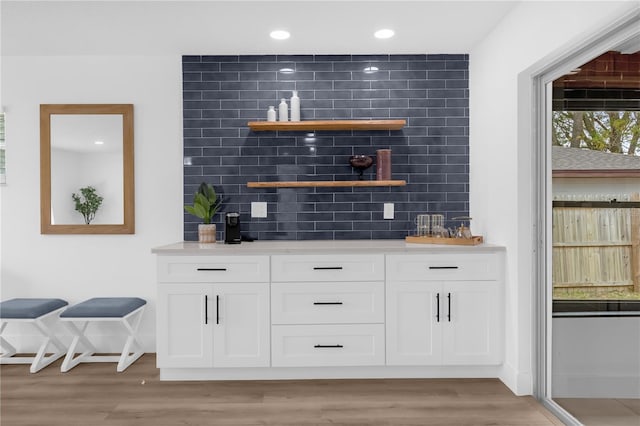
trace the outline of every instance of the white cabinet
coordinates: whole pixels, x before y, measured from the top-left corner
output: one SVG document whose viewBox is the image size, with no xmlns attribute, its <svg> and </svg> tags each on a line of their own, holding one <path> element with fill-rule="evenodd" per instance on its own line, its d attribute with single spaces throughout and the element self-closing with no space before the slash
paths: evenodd
<svg viewBox="0 0 640 426">
<path fill-rule="evenodd" d="M 314 255 L 272 255 L 272 282 L 320 282 L 380 281 L 384 281 L 384 254 L 378 254 L 363 255 L 357 254 L 337 255 L 331 254 L 318 254 Z"/>
<path fill-rule="evenodd" d="M 161 368 L 234 367 L 268 367 L 270 363 L 270 317 L 268 267 L 268 256 L 254 257 L 249 256 L 224 259 L 199 259 L 179 257 L 168 257 L 159 259 L 159 276 L 161 281 L 158 286 L 157 327 L 157 365 Z M 242 280 L 260 280 L 263 282 L 239 282 Z M 179 282 L 185 278 L 194 280 L 190 282 Z M 263 273 L 257 274 L 257 269 Z"/>
<path fill-rule="evenodd" d="M 480 263 L 472 256 L 459 258 L 436 255 L 413 255 L 401 256 L 389 255 L 387 259 L 387 314 L 386 319 L 387 343 L 386 352 L 388 365 L 498 365 L 502 359 L 501 295 L 496 256 L 488 256 Z"/>
<path fill-rule="evenodd" d="M 378 282 L 338 282 L 326 283 L 301 282 L 295 283 L 272 283 L 271 288 L 272 324 L 329 324 L 352 323 L 384 323 L 385 292 L 383 280 Z"/>
<path fill-rule="evenodd" d="M 288 246 L 273 243 L 276 253 L 263 252 L 250 245 L 240 254 L 240 248 L 217 244 L 204 256 L 200 250 L 182 255 L 174 252 L 158 256 L 157 345 L 157 364 L 164 380 L 385 377 L 463 377 L 475 368 L 484 375 L 497 376 L 503 356 L 503 325 L 502 255 L 500 250 L 485 248 L 448 249 L 395 246 L 388 252 L 363 244 L 367 250 L 358 252 L 356 243 L 347 243 L 348 249 L 334 250 L 342 244 L 333 242 L 317 252 L 306 250 L 297 253 Z"/>
<path fill-rule="evenodd" d="M 440 364 L 442 359 L 441 346 L 442 326 L 435 320 L 438 307 L 438 295 L 441 285 L 437 283 L 417 282 L 396 282 L 387 284 L 387 318 L 386 323 L 387 365 L 433 365 Z"/>
<path fill-rule="evenodd" d="M 273 367 L 309 367 L 332 366 L 365 366 L 384 365 L 384 324 L 336 324 L 334 325 L 281 325 L 273 327 L 272 357 Z"/>
<path fill-rule="evenodd" d="M 194 283 L 184 284 L 177 284 L 159 283 L 158 288 L 157 313 L 157 364 L 158 368 L 195 367 L 211 367 L 213 360 L 213 332 L 211 323 L 207 319 L 207 307 L 211 293 L 211 285 Z"/>
<path fill-rule="evenodd" d="M 383 366 L 385 362 L 384 311 L 384 256 L 349 254 L 340 256 L 326 255 L 272 255 L 272 276 L 271 291 L 272 313 L 272 362 L 274 367 L 367 366 L 375 365 Z"/>
<path fill-rule="evenodd" d="M 266 367 L 270 365 L 269 285 L 265 283 L 227 283 L 214 285 L 213 289 L 215 305 L 215 314 L 212 318 L 213 328 L 213 367 Z"/>
</svg>

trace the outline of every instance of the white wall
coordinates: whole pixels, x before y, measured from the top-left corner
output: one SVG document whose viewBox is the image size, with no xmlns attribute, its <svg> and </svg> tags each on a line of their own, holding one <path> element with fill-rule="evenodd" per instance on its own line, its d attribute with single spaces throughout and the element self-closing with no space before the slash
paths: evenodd
<svg viewBox="0 0 640 426">
<path fill-rule="evenodd" d="M 155 260 L 150 251 L 152 247 L 182 240 L 182 170 L 181 61 L 179 56 L 70 56 L 64 57 L 42 56 L 37 57 L 5 56 L 2 61 L 2 103 L 7 112 L 7 131 L 8 185 L 1 189 L 2 261 L 1 298 L 22 297 L 59 297 L 75 303 L 94 296 L 139 296 L 149 301 L 149 308 L 140 327 L 146 351 L 155 351 Z M 39 106 L 44 103 L 134 103 L 135 199 L 136 234 L 132 235 L 41 235 L 39 227 Z M 109 334 L 108 329 L 95 328 L 94 334 Z M 9 326 L 6 332 L 9 338 L 18 331 Z M 34 342 L 23 342 L 27 351 Z"/>
<path fill-rule="evenodd" d="M 470 53 L 470 214 L 473 218 L 474 233 L 485 234 L 485 241 L 507 246 L 506 295 L 506 344 L 505 363 L 501 378 L 516 394 L 530 394 L 533 389 L 533 291 L 536 284 L 532 282 L 534 247 L 532 208 L 533 189 L 530 139 L 518 139 L 523 129 L 518 127 L 532 118 L 528 115 L 518 116 L 522 111 L 526 114 L 532 100 L 518 95 L 518 79 L 520 74 L 561 48 L 579 44 L 591 34 L 638 7 L 637 2 L 523 2 L 501 21 L 494 31 L 478 43 Z"/>
</svg>

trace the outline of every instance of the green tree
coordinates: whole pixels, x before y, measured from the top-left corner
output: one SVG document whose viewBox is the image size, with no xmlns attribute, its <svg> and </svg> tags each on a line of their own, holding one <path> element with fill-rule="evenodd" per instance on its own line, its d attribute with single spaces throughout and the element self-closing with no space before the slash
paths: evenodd
<svg viewBox="0 0 640 426">
<path fill-rule="evenodd" d="M 571 147 L 579 147 L 608 152 L 632 155 L 640 155 L 640 112 L 636 111 L 554 111 L 553 118 L 552 142 L 556 145 Z"/>
</svg>

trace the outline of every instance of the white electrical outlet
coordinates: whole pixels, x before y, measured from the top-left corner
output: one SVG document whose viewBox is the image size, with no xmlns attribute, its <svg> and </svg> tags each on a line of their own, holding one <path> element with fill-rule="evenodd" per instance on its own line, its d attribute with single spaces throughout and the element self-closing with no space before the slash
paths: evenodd
<svg viewBox="0 0 640 426">
<path fill-rule="evenodd" d="M 384 203 L 384 209 L 383 218 L 386 219 L 394 219 L 394 204 L 392 203 Z"/>
<path fill-rule="evenodd" d="M 267 216 L 267 203 L 265 202 L 251 202 L 251 217 L 254 218 L 266 218 Z"/>
</svg>

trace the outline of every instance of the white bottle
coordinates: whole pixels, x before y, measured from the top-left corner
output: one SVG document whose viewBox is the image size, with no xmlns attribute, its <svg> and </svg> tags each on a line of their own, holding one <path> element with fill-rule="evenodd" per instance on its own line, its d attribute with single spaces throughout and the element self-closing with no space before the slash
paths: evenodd
<svg viewBox="0 0 640 426">
<path fill-rule="evenodd" d="M 291 108 L 291 121 L 294 122 L 300 121 L 300 98 L 298 97 L 298 93 L 295 89 L 292 96 L 290 100 Z"/>
<path fill-rule="evenodd" d="M 279 121 L 284 121 L 284 122 L 288 121 L 288 107 L 285 99 L 283 97 L 280 104 L 279 105 Z"/>
<path fill-rule="evenodd" d="M 276 112 L 273 105 L 268 107 L 267 116 L 267 121 L 270 122 L 275 122 L 276 120 Z"/>
</svg>

